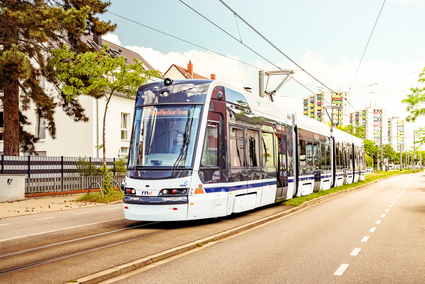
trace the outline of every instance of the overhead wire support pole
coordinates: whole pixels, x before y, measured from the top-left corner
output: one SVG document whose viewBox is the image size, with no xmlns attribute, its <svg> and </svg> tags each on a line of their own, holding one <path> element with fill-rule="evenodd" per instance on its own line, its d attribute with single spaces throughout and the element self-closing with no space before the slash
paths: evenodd
<svg viewBox="0 0 425 284">
<path fill-rule="evenodd" d="M 295 65 L 307 74 L 312 78 L 324 86 L 333 93 L 334 93 L 334 91 L 319 80 L 317 79 L 303 68 L 298 64 L 294 61 L 277 47 L 272 43 L 265 37 L 253 27 L 239 15 L 232 9 L 222 0 L 218 0 L 228 9 L 236 16 L 241 20 L 249 27 L 254 31 L 262 38 L 273 47 L 280 53 Z"/>
</svg>

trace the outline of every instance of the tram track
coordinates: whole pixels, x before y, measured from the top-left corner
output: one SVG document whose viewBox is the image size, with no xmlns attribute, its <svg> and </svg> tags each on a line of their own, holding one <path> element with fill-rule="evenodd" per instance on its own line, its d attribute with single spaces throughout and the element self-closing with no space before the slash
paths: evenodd
<svg viewBox="0 0 425 284">
<path fill-rule="evenodd" d="M 72 253 L 64 255 L 54 257 L 50 257 L 42 260 L 30 263 L 17 267 L 6 270 L 0 270 L 0 276 L 8 273 L 13 272 L 19 271 L 24 269 L 57 261 L 96 251 L 104 249 L 129 243 L 151 237 L 165 232 L 167 231 L 157 231 L 138 237 L 136 237 L 118 242 L 113 243 L 99 246 L 94 248 L 86 249 Z M 82 239 L 92 238 L 98 236 L 97 234 L 93 236 L 68 241 L 58 244 L 53 244 L 45 246 L 22 251 L 4 255 L 0 255 L 0 258 L 4 258 L 5 261 L 8 261 L 7 257 L 9 257 L 27 253 L 56 246 L 68 244 L 72 242 L 78 241 L 82 241 Z M 104 235 L 117 232 L 102 233 L 101 235 Z M 133 228 L 141 227 L 143 226 L 141 225 Z M 122 232 L 129 229 L 123 229 Z"/>
<path fill-rule="evenodd" d="M 0 254 L 0 278 L 15 273 L 21 273 L 26 269 L 38 267 L 73 258 L 85 258 L 81 256 L 97 252 L 101 252 L 105 250 L 110 250 L 120 246 L 124 247 L 129 244 L 154 238 L 161 234 L 166 233 L 179 227 L 171 226 L 167 228 L 162 225 L 158 225 L 159 222 L 150 222 L 141 224 L 137 221 L 134 225 L 130 225 L 123 228 L 105 232 L 91 234 L 81 237 L 73 238 L 58 242 L 53 242 L 37 246 L 31 246 L 31 241 L 36 237 L 30 236 L 26 241 L 24 237 L 17 240 L 5 241 L 0 248 L 0 253 L 12 242 L 20 242 L 20 245 L 13 244 L 12 246 L 21 248 L 24 247 L 24 249 L 10 251 L 5 253 Z M 42 238 L 46 239 L 51 238 L 57 240 L 49 231 L 45 236 L 35 236 L 38 238 Z M 95 261 L 102 261 L 92 257 L 87 257 Z M 35 244 L 40 241 L 34 240 Z"/>
</svg>

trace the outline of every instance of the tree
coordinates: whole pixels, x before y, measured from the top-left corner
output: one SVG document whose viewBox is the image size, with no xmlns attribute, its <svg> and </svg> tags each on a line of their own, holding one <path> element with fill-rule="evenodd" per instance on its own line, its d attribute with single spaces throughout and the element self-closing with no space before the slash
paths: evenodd
<svg viewBox="0 0 425 284">
<path fill-rule="evenodd" d="M 4 112 L 4 155 L 18 156 L 20 151 L 34 152 L 37 137 L 23 129 L 24 125 L 30 124 L 23 112 L 30 108 L 30 103 L 34 103 L 36 112 L 39 116 L 47 121 L 46 127 L 51 136 L 55 138 L 56 131 L 54 119 L 55 106 L 59 106 L 72 118 L 76 121 L 88 121 L 83 109 L 77 98 L 68 101 L 62 93 L 55 94 L 47 93 L 40 85 L 40 80 L 46 80 L 60 90 L 55 71 L 47 69 L 47 63 L 51 50 L 59 48 L 66 41 L 75 52 L 84 51 L 90 49 L 81 41 L 81 34 L 104 34 L 115 29 L 115 25 L 101 21 L 95 17 L 96 14 L 105 12 L 110 3 L 105 3 L 101 0 L 29 0 L 25 1 L 15 0 L 0 0 L 0 60 L 0 97 Z"/>
<path fill-rule="evenodd" d="M 85 95 L 89 95 L 96 91 L 99 95 L 97 99 L 102 97 L 106 100 L 106 104 L 103 119 L 103 144 L 99 146 L 103 149 L 103 163 L 106 167 L 106 117 L 109 104 L 114 94 L 118 93 L 125 94 L 128 98 L 135 95 L 138 87 L 154 77 L 160 77 L 161 73 L 156 70 L 144 70 L 143 63 L 135 59 L 136 63 L 127 65 L 126 60 L 123 56 L 116 56 L 112 57 L 107 53 L 108 45 L 104 45 L 102 52 L 89 52 L 81 53 L 77 55 L 65 45 L 60 49 L 53 51 L 53 57 L 49 62 L 49 66 L 55 69 L 58 74 L 58 80 L 64 83 L 62 91 L 70 101 L 81 94 Z M 85 83 L 81 78 L 81 76 L 88 79 Z"/>
<path fill-rule="evenodd" d="M 410 113 L 409 116 L 406 117 L 406 121 L 413 122 L 420 116 L 424 116 L 425 114 L 425 110 L 424 106 L 425 100 L 425 87 L 420 88 L 418 87 L 414 88 L 411 88 L 411 94 L 408 95 L 407 98 L 402 100 L 402 104 L 407 104 L 406 111 Z M 424 70 L 420 73 L 418 81 L 420 83 L 425 83 L 425 67 Z"/>
<path fill-rule="evenodd" d="M 344 126 L 342 125 L 338 125 L 337 128 L 338 129 L 348 133 L 356 137 L 363 139 L 364 136 L 365 138 L 365 130 L 362 126 L 358 126 L 356 129 L 353 125 L 348 125 Z"/>
</svg>

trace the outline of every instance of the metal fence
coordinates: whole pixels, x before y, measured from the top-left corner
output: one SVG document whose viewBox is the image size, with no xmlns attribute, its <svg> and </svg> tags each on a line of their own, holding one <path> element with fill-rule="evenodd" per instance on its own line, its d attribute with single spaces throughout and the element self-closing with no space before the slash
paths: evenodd
<svg viewBox="0 0 425 284">
<path fill-rule="evenodd" d="M 77 165 L 81 158 L 73 157 L 66 157 L 62 156 L 58 157 L 32 156 L 7 156 L 1 155 L 0 166 L 0 174 L 25 174 L 27 178 L 43 178 L 66 177 L 74 177 L 79 176 L 78 172 Z M 84 159 L 91 162 L 95 166 L 101 166 L 103 162 L 103 158 L 93 158 L 89 157 Z M 116 158 L 107 158 L 106 160 L 107 166 L 113 170 L 113 163 L 115 162 Z"/>
<path fill-rule="evenodd" d="M 95 181 L 101 185 L 102 185 L 102 176 L 72 176 L 68 177 L 58 177 L 36 178 L 25 178 L 25 194 L 42 193 L 50 193 L 55 192 L 57 193 L 69 191 L 84 190 L 88 189 Z M 113 178 L 119 187 L 120 183 L 121 184 L 125 177 L 124 175 L 115 175 Z"/>
</svg>

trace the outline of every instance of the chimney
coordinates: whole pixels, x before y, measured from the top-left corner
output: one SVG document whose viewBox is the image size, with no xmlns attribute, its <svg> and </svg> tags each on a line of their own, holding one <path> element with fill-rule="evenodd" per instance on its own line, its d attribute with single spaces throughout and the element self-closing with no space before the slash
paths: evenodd
<svg viewBox="0 0 425 284">
<path fill-rule="evenodd" d="M 93 41 L 98 45 L 101 47 L 102 47 L 102 37 L 101 35 L 93 34 Z"/>
<path fill-rule="evenodd" d="M 191 59 L 187 65 L 187 70 L 191 77 L 193 78 L 193 64 L 191 63 Z"/>
<path fill-rule="evenodd" d="M 216 75 L 215 74 L 211 74 L 210 77 L 211 80 L 216 80 Z"/>
</svg>

